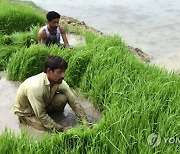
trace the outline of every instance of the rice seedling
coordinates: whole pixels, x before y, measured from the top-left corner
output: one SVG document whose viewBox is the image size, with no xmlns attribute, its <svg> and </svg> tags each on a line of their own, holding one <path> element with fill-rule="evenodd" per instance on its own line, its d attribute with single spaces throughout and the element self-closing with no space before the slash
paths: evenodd
<svg viewBox="0 0 180 154">
<path fill-rule="evenodd" d="M 9 61 L 9 59 L 13 53 L 15 53 L 18 49 L 18 47 L 16 46 L 6 46 L 0 45 L 0 69 L 1 71 L 6 69 L 8 61 Z"/>
<path fill-rule="evenodd" d="M 1 33 L 6 34 L 10 34 L 14 32 L 24 31 L 29 30 L 32 25 L 36 25 L 38 24 L 43 25 L 45 22 L 45 17 L 41 15 L 36 11 L 32 8 L 22 5 L 14 4 L 16 3 L 11 3 L 3 1 L 0 1 L 0 15 L 1 13 L 0 20 L 0 29 Z M 16 23 L 18 24 L 15 24 Z"/>
<path fill-rule="evenodd" d="M 31 48 L 23 48 L 14 54 L 11 58 L 9 63 L 8 64 L 7 68 L 8 74 L 8 78 L 12 80 L 17 80 L 22 81 L 31 76 L 39 73 L 43 71 L 44 64 L 45 58 L 49 55 L 48 50 L 40 46 L 34 45 L 35 46 L 31 46 Z"/>
</svg>

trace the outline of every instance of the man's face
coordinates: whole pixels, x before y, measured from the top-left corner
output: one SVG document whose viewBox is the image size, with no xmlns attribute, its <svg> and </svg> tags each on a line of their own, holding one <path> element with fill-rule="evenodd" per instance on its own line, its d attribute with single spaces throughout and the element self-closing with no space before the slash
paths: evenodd
<svg viewBox="0 0 180 154">
<path fill-rule="evenodd" d="M 57 18 L 55 19 L 51 20 L 53 21 L 48 21 L 49 27 L 55 30 L 56 30 L 59 25 L 59 20 L 61 19 Z"/>
<path fill-rule="evenodd" d="M 48 72 L 48 79 L 50 80 L 51 84 L 58 84 L 62 83 L 62 81 L 64 78 L 65 74 L 65 70 L 59 69 L 55 69 L 54 71 L 50 70 Z"/>
</svg>

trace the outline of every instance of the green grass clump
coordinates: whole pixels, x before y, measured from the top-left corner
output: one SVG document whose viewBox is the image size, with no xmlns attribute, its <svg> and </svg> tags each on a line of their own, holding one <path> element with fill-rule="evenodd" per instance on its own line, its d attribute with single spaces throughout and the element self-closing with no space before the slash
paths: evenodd
<svg viewBox="0 0 180 154">
<path fill-rule="evenodd" d="M 1 43 L 0 44 L 5 45 L 9 45 L 7 46 L 14 45 L 21 47 L 29 47 L 33 44 L 37 44 L 38 42 L 37 35 L 38 37 L 38 32 L 40 28 L 40 26 L 32 26 L 30 29 L 30 31 L 24 32 L 15 32 L 9 35 L 0 35 L 0 39 Z"/>
<path fill-rule="evenodd" d="M 19 5 L 14 3 L 10 3 L 2 1 L 0 1 L 0 32 L 4 34 L 10 34 L 14 32 L 20 32 L 30 30 L 31 25 L 35 25 L 39 24 L 41 25 L 45 24 L 45 17 L 41 15 L 36 11 L 32 8 L 23 5 Z"/>
<path fill-rule="evenodd" d="M 42 46 L 35 45 L 28 48 L 23 48 L 14 54 L 13 55 L 10 60 L 7 67 L 8 73 L 8 78 L 12 80 L 17 80 L 22 81 L 31 76 L 39 73 L 43 71 L 44 62 L 47 57 L 49 54 L 47 48 L 42 47 Z"/>
<path fill-rule="evenodd" d="M 1 71 L 6 69 L 7 65 L 8 62 L 10 57 L 11 57 L 11 55 L 17 51 L 18 51 L 18 47 L 16 46 L 6 46 L 0 45 L 0 69 Z"/>
</svg>

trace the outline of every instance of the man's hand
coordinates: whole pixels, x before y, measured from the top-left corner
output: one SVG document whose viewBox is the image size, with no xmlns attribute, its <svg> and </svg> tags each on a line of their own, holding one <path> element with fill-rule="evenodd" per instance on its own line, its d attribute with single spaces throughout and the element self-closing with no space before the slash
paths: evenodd
<svg viewBox="0 0 180 154">
<path fill-rule="evenodd" d="M 68 127 L 63 127 L 59 128 L 59 130 L 57 131 L 61 132 L 65 132 L 73 127 L 70 126 Z"/>
<path fill-rule="evenodd" d="M 89 123 L 86 119 L 84 119 L 83 118 L 82 123 L 87 129 L 89 129 L 93 127 L 93 123 Z"/>
</svg>

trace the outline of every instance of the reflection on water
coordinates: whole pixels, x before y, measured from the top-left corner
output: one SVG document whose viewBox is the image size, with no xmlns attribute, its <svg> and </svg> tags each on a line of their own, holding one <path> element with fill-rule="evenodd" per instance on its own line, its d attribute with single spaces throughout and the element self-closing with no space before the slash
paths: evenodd
<svg viewBox="0 0 180 154">
<path fill-rule="evenodd" d="M 162 62 L 164 59 L 171 60 L 173 56 L 180 55 L 179 48 L 180 50 L 180 31 L 179 27 L 180 21 L 180 0 L 115 0 L 105 0 L 103 1 L 99 0 L 93 1 L 95 0 L 31 0 L 39 6 L 47 10 L 53 10 L 57 11 L 61 14 L 74 17 L 81 21 L 85 21 L 86 24 L 95 28 L 107 34 L 118 33 L 122 36 L 126 43 L 132 46 L 137 47 L 141 49 L 145 52 L 149 54 L 153 58 L 152 62 L 157 63 Z"/>
</svg>

